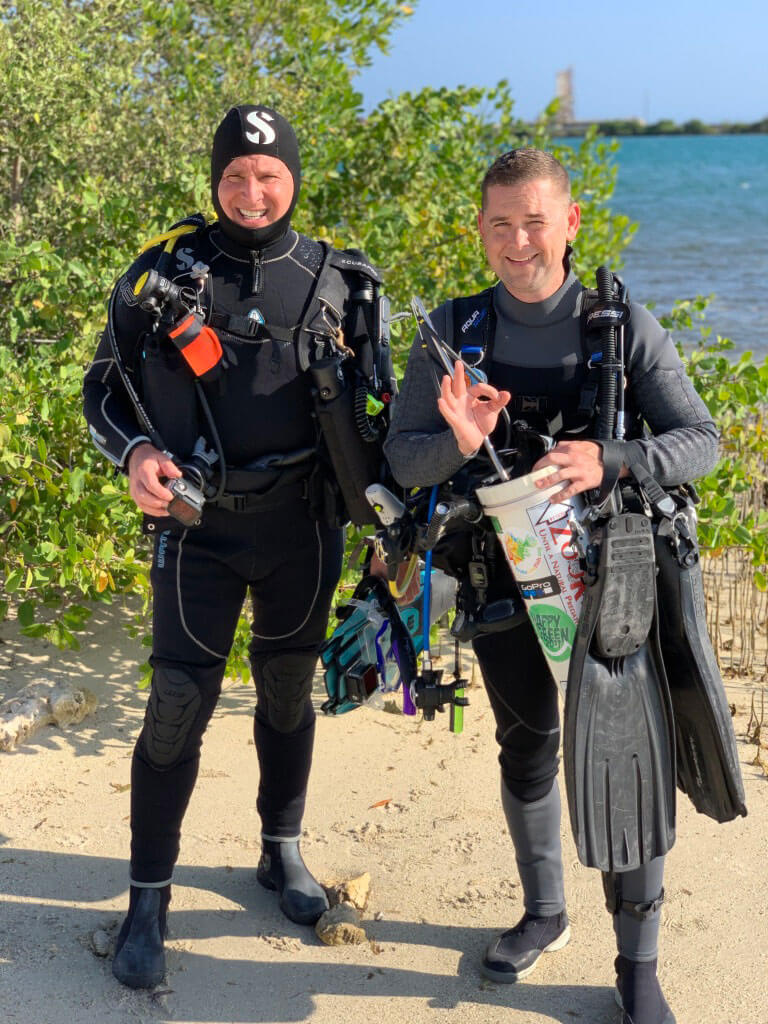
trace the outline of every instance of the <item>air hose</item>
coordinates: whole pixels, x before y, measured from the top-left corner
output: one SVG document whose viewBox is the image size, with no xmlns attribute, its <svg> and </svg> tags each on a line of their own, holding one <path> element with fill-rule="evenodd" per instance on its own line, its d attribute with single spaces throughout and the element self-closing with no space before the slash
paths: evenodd
<svg viewBox="0 0 768 1024">
<path fill-rule="evenodd" d="M 411 554 L 403 580 L 398 585 L 397 581 L 389 580 L 389 588 L 390 592 L 394 598 L 398 599 L 404 596 L 411 584 L 414 575 L 418 567 L 418 555 Z"/>
<path fill-rule="evenodd" d="M 379 440 L 380 434 L 376 426 L 372 421 L 367 408 L 369 396 L 367 386 L 361 385 L 355 388 L 353 400 L 353 406 L 355 422 L 359 433 L 362 439 L 369 443 L 373 443 Z"/>
<path fill-rule="evenodd" d="M 616 329 L 613 325 L 600 328 L 599 336 L 602 352 L 599 388 L 599 415 L 597 427 L 597 438 L 603 440 L 613 439 L 618 385 L 616 366 Z M 601 265 L 596 271 L 598 302 L 610 302 L 613 297 L 613 275 L 607 267 Z"/>
<path fill-rule="evenodd" d="M 429 662 L 430 640 L 429 636 L 430 630 L 431 573 L 432 567 L 432 551 L 430 548 L 425 555 L 422 615 L 423 641 L 422 657 L 425 661 Z M 437 495 L 438 489 L 437 485 L 433 485 L 430 497 L 427 521 L 429 530 L 437 502 Z"/>
<path fill-rule="evenodd" d="M 481 510 L 472 502 L 467 499 L 461 499 L 453 503 L 449 504 L 442 502 L 436 505 L 434 511 L 429 520 L 424 543 L 425 549 L 431 552 L 438 540 L 442 529 L 452 520 L 463 517 L 469 521 L 476 521 L 482 514 Z"/>
</svg>

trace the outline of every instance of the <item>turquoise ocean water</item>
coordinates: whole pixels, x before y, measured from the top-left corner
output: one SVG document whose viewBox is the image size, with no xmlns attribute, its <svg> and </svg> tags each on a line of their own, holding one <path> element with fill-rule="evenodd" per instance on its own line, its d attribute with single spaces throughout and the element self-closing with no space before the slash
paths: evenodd
<svg viewBox="0 0 768 1024">
<path fill-rule="evenodd" d="M 735 343 L 738 351 L 752 350 L 758 359 L 768 355 L 768 135 L 634 137 L 623 139 L 616 158 L 619 180 L 610 206 L 639 225 L 631 245 L 625 250 L 623 276 L 635 301 L 656 303 L 656 313 L 668 310 L 676 299 L 714 293 L 706 324 Z"/>
</svg>

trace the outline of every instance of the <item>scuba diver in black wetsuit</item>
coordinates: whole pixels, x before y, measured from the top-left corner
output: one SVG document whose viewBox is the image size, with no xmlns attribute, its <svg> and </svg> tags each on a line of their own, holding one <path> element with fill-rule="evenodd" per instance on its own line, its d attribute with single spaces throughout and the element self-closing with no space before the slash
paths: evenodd
<svg viewBox="0 0 768 1024">
<path fill-rule="evenodd" d="M 128 476 L 131 496 L 144 514 L 144 532 L 154 537 L 152 685 L 143 726 L 132 762 L 130 907 L 117 942 L 113 973 L 130 987 L 149 987 L 162 981 L 165 968 L 163 945 L 173 868 L 179 853 L 181 822 L 197 776 L 202 736 L 215 707 L 241 607 L 250 590 L 253 606 L 250 658 L 257 697 L 253 731 L 260 769 L 257 807 L 262 827 L 262 851 L 256 877 L 265 888 L 279 891 L 281 908 L 292 921 L 313 924 L 328 906 L 325 893 L 302 862 L 299 843 L 313 748 L 315 716 L 310 696 L 318 648 L 324 638 L 330 604 L 341 570 L 345 522 L 356 517 L 353 472 L 342 479 L 349 450 L 340 451 L 322 430 L 335 396 L 363 390 L 383 408 L 394 386 L 386 338 L 379 335 L 383 305 L 378 275 L 357 250 L 338 251 L 296 233 L 289 225 L 302 181 L 297 139 L 285 117 L 265 106 L 232 107 L 215 132 L 211 162 L 212 197 L 219 220 L 208 227 L 198 214 L 151 243 L 117 283 L 110 302 L 108 326 L 84 381 L 84 410 L 94 444 Z M 387 416 L 365 423 L 369 436 L 360 445 L 362 463 L 375 480 L 382 446 L 370 443 Z"/>
<path fill-rule="evenodd" d="M 642 459 L 657 482 L 668 488 L 709 472 L 717 460 L 718 435 L 713 420 L 688 379 L 669 336 L 643 307 L 632 303 L 626 331 L 626 441 L 595 440 L 601 399 L 584 328 L 591 295 L 570 270 L 569 252 L 580 225 L 580 208 L 571 200 L 568 174 L 556 159 L 541 151 L 520 149 L 500 157 L 484 176 L 479 227 L 489 263 L 500 283 L 479 295 L 444 303 L 429 316 L 437 334 L 489 379 L 468 386 L 460 361 L 451 380 L 418 335 L 412 348 L 385 449 L 394 476 L 404 488 L 443 485 L 463 496 L 467 476 L 480 480 L 493 468 L 482 461 L 484 440 L 496 429 L 499 413 L 507 405 L 511 416 L 558 440 L 554 448 L 522 472 L 549 466 L 555 471 L 535 486 L 558 489 L 549 499 L 553 505 L 577 494 L 601 492 L 602 498 L 627 481 L 630 466 Z M 519 614 L 506 630 L 478 636 L 473 642 L 496 720 L 500 754 L 502 803 L 515 849 L 524 896 L 524 917 L 489 946 L 482 963 L 483 972 L 496 982 L 516 982 L 530 974 L 543 952 L 557 951 L 568 942 L 570 930 L 566 911 L 560 835 L 560 800 L 557 781 L 560 734 L 557 688 L 528 616 Z M 665 849 L 672 844 L 663 835 L 658 854 L 646 851 L 603 869 L 604 886 L 617 940 L 617 997 L 623 1009 L 622 1024 L 675 1024 L 656 977 Z M 723 820 L 745 813 L 734 740 L 721 683 L 713 675 L 705 700 L 724 707 L 726 720 L 717 739 L 730 759 L 723 773 L 732 790 L 733 803 L 711 815 Z M 513 596 L 522 610 L 522 597 L 491 532 L 485 562 L 480 547 L 467 557 L 482 561 L 484 593 L 488 604 Z M 629 745 L 646 724 L 621 714 L 611 724 Z M 674 841 L 674 749 L 660 769 L 670 798 Z M 592 797 L 609 816 L 615 793 L 602 794 L 597 785 Z M 685 659 L 678 659 L 678 673 L 686 672 Z M 459 538 L 452 550 L 463 551 Z"/>
</svg>

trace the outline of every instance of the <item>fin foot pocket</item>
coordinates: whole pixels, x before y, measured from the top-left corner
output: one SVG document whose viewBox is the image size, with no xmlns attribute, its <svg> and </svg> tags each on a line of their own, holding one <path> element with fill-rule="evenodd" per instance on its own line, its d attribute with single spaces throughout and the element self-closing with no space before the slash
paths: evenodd
<svg viewBox="0 0 768 1024">
<path fill-rule="evenodd" d="M 602 657 L 617 658 L 631 654 L 638 650 L 645 641 L 651 628 L 655 606 L 655 566 L 651 523 L 646 516 L 630 513 L 613 517 L 608 521 L 602 545 L 599 572 L 602 578 L 604 614 L 600 615 L 595 628 L 594 641 L 597 653 Z"/>
</svg>

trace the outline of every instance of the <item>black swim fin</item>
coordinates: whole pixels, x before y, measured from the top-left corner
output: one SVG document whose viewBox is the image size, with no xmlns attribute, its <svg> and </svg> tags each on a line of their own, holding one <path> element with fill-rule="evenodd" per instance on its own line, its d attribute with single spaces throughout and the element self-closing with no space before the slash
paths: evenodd
<svg viewBox="0 0 768 1024">
<path fill-rule="evenodd" d="M 590 538 L 588 566 L 595 567 L 587 583 L 569 669 L 564 718 L 564 769 L 572 829 L 581 863 L 607 872 L 631 870 L 667 852 L 675 841 L 675 742 L 671 703 L 658 641 L 653 530 L 648 516 L 628 513 L 613 516 L 594 530 Z"/>
<path fill-rule="evenodd" d="M 673 522 L 659 524 L 655 540 L 658 575 L 657 581 L 660 637 L 674 714 L 677 743 L 677 781 L 680 789 L 688 795 L 696 810 L 721 823 L 746 814 L 745 797 L 731 715 L 722 680 L 707 630 L 704 592 L 695 531 L 695 513 L 687 505 Z"/>
</svg>

